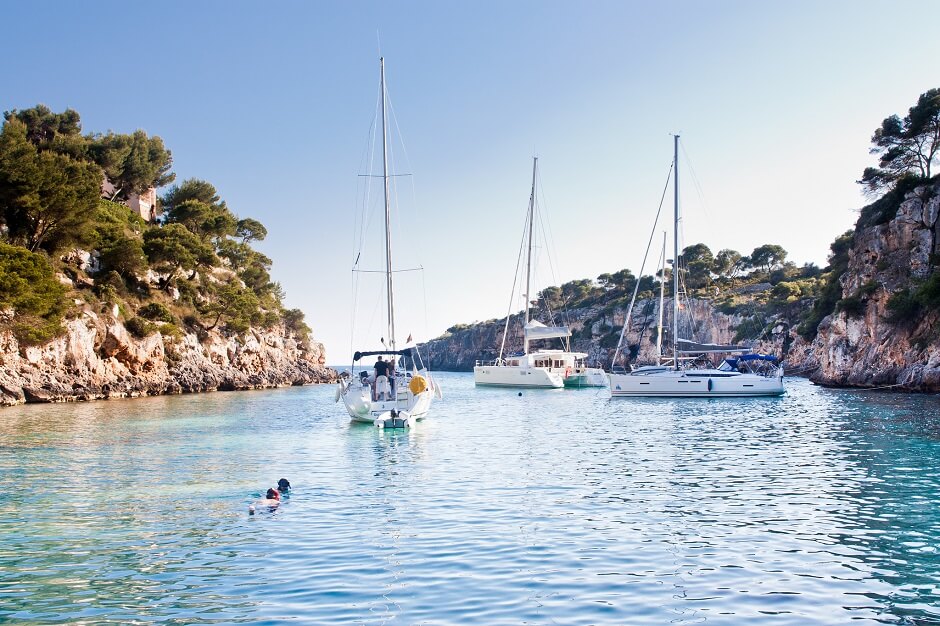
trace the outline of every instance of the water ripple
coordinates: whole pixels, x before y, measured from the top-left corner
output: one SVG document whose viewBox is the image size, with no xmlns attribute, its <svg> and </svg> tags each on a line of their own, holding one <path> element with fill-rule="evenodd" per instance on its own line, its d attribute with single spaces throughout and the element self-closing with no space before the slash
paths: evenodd
<svg viewBox="0 0 940 626">
<path fill-rule="evenodd" d="M 443 375 L 448 397 L 412 432 L 383 432 L 346 422 L 328 387 L 3 409 L 0 421 L 0 622 L 152 623 L 551 624 L 800 624 L 940 624 L 940 414 L 937 397 L 834 391 L 791 380 L 789 394 L 780 399 L 611 401 L 596 390 L 523 392 L 473 388 L 469 375 Z M 284 475 L 296 489 L 277 509 L 247 516 L 247 505 Z"/>
</svg>

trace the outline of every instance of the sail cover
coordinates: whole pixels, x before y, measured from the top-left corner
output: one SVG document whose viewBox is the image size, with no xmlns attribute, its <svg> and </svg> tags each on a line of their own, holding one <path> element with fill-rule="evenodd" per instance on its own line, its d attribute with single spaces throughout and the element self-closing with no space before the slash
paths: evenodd
<svg viewBox="0 0 940 626">
<path fill-rule="evenodd" d="M 532 319 L 524 328 L 525 336 L 527 340 L 545 339 L 554 338 L 566 338 L 571 336 L 571 332 L 567 326 L 556 326 L 550 327 Z"/>
<path fill-rule="evenodd" d="M 700 343 L 681 338 L 676 341 L 679 353 L 693 353 L 697 354 L 708 353 L 751 352 L 750 348 L 742 346 L 711 344 Z"/>
</svg>

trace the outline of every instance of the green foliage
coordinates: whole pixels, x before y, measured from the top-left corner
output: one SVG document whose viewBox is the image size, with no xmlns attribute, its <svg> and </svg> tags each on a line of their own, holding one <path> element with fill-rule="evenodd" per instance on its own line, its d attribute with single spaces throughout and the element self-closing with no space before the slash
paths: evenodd
<svg viewBox="0 0 940 626">
<path fill-rule="evenodd" d="M 898 210 L 906 195 L 911 192 L 917 187 L 924 184 L 924 180 L 912 175 L 904 175 L 894 180 L 894 186 L 880 198 L 871 204 L 866 206 L 861 209 L 856 228 L 860 229 L 886 223 L 893 219 L 896 215 Z"/>
<path fill-rule="evenodd" d="M 887 320 L 892 323 L 899 324 L 912 321 L 918 317 L 921 311 L 922 307 L 921 303 L 915 295 L 910 289 L 903 289 L 891 295 L 886 305 L 888 312 Z"/>
<path fill-rule="evenodd" d="M 171 323 L 175 321 L 175 317 L 171 312 L 164 304 L 157 302 L 151 302 L 139 308 L 137 314 L 141 317 L 148 320 Z"/>
<path fill-rule="evenodd" d="M 762 316 L 754 315 L 743 320 L 735 329 L 735 335 L 733 339 L 735 343 L 745 340 L 759 338 L 764 332 L 767 322 Z"/>
<path fill-rule="evenodd" d="M 251 218 L 246 218 L 238 221 L 236 227 L 235 235 L 242 239 L 242 243 L 247 243 L 251 241 L 263 241 L 267 235 L 267 229 L 258 221 Z"/>
<path fill-rule="evenodd" d="M 40 249 L 53 253 L 70 244 L 83 245 L 91 239 L 91 226 L 100 193 L 101 172 L 94 164 L 78 161 L 68 156 L 50 151 L 40 152 L 27 140 L 27 127 L 15 118 L 7 121 L 0 133 L 0 218 L 6 226 L 10 240 L 33 251 Z"/>
<path fill-rule="evenodd" d="M 151 187 L 162 187 L 173 181 L 176 175 L 170 172 L 172 165 L 172 157 L 170 151 L 166 149 L 161 138 L 156 136 L 150 137 L 141 129 L 129 135 L 111 133 L 93 136 L 89 146 L 89 153 L 92 160 L 100 166 L 115 188 L 115 195 L 126 198 L 133 193 L 141 194 Z"/>
<path fill-rule="evenodd" d="M 305 322 L 305 314 L 299 309 L 290 309 L 283 311 L 282 318 L 286 328 L 291 332 L 303 343 L 309 342 L 311 330 Z"/>
<path fill-rule="evenodd" d="M 823 283 L 813 308 L 806 315 L 796 330 L 805 340 L 810 341 L 816 336 L 819 323 L 828 315 L 834 311 L 837 303 L 841 299 L 842 289 L 839 280 L 848 267 L 848 253 L 853 243 L 855 233 L 852 229 L 837 237 L 830 247 L 829 264 L 826 271 L 821 278 Z"/>
<path fill-rule="evenodd" d="M 931 166 L 940 148 L 940 89 L 931 89 L 921 95 L 902 121 L 896 114 L 884 119 L 881 126 L 875 130 L 871 140 L 873 145 L 870 153 L 879 157 L 879 168 L 866 168 L 859 183 L 864 185 L 869 192 L 874 194 L 904 178 L 913 176 L 919 179 L 929 179 L 931 175 Z"/>
<path fill-rule="evenodd" d="M 162 198 L 166 221 L 183 225 L 202 240 L 218 241 L 237 234 L 238 221 L 220 198 L 215 188 L 208 182 L 195 179 L 188 179 L 178 186 L 174 186 Z"/>
<path fill-rule="evenodd" d="M 787 253 L 781 246 L 773 244 L 765 244 L 754 249 L 749 258 L 752 266 L 766 272 L 770 272 L 774 268 L 783 264 L 786 258 Z"/>
<path fill-rule="evenodd" d="M 210 246 L 180 224 L 172 223 L 160 228 L 153 228 L 144 233 L 143 249 L 151 266 L 156 271 L 166 275 L 160 287 L 167 289 L 173 285 L 180 270 L 194 271 L 201 265 L 212 266 L 217 258 Z"/>
<path fill-rule="evenodd" d="M 840 312 L 844 312 L 848 317 L 858 317 L 864 314 L 869 298 L 880 288 L 880 284 L 876 281 L 869 281 L 855 290 L 853 294 L 840 300 L 836 303 L 835 310 Z"/>
<path fill-rule="evenodd" d="M 715 259 L 710 249 L 705 244 L 700 243 L 686 247 L 682 252 L 682 256 L 687 272 L 687 283 L 688 287 L 694 289 L 707 287 L 711 282 L 711 277 L 715 264 Z"/>
<path fill-rule="evenodd" d="M 867 305 L 866 301 L 859 297 L 853 295 L 840 300 L 836 303 L 835 312 L 844 312 L 847 317 L 859 317 L 863 315 Z"/>
<path fill-rule="evenodd" d="M 53 113 L 47 106 L 40 104 L 32 108 L 19 111 L 15 109 L 3 113 L 6 121 L 16 120 L 26 126 L 26 138 L 39 150 L 52 150 L 76 158 L 83 158 L 85 151 L 86 140 L 81 136 L 81 122 L 79 114 L 71 109 L 67 109 L 62 113 Z"/>
<path fill-rule="evenodd" d="M 146 228 L 145 222 L 126 206 L 100 199 L 95 226 L 95 248 L 99 251 L 102 271 L 114 271 L 127 280 L 136 281 L 136 276 L 147 269 L 147 260 L 143 250 L 140 233 Z"/>
<path fill-rule="evenodd" d="M 213 319 L 206 329 L 211 330 L 217 326 L 220 322 L 225 321 L 227 328 L 235 332 L 244 332 L 254 323 L 260 322 L 263 318 L 263 314 L 260 308 L 260 302 L 254 292 L 246 288 L 238 281 L 234 280 L 224 285 L 215 288 L 212 299 L 200 306 L 200 314 Z"/>
<path fill-rule="evenodd" d="M 797 301 L 802 296 L 802 291 L 798 283 L 784 281 L 778 283 L 771 291 L 771 298 L 778 303 L 791 303 Z"/>
<path fill-rule="evenodd" d="M 133 317 L 125 322 L 126 329 L 134 336 L 138 338 L 143 338 L 155 333 L 158 329 L 156 325 L 140 317 Z"/>
<path fill-rule="evenodd" d="M 56 278 L 51 265 L 45 256 L 28 251 L 23 248 L 0 243 L 0 309 L 13 311 L 13 316 L 9 324 L 19 342 L 25 346 L 48 340 L 59 334 L 63 315 L 67 307 L 64 287 Z"/>
</svg>

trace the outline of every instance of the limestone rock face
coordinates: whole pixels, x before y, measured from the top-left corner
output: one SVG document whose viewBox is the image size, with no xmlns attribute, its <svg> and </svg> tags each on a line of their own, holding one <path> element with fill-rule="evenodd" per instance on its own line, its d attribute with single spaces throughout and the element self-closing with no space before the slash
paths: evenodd
<svg viewBox="0 0 940 626">
<path fill-rule="evenodd" d="M 822 320 L 809 357 L 819 365 L 810 379 L 821 384 L 838 386 L 879 387 L 918 391 L 940 391 L 940 316 L 931 311 L 913 320 L 894 320 L 888 305 L 891 296 L 902 289 L 910 288 L 929 276 L 936 263 L 938 232 L 940 228 L 940 185 L 920 187 L 909 193 L 900 205 L 894 218 L 887 223 L 862 229 L 856 233 L 854 245 L 850 251 L 848 267 L 841 281 L 843 298 L 858 297 L 862 300 L 862 313 L 837 312 Z"/>
<path fill-rule="evenodd" d="M 336 373 L 323 365 L 325 358 L 323 345 L 314 341 L 304 346 L 282 326 L 267 330 L 250 330 L 242 335 L 225 335 L 216 331 L 205 333 L 201 339 L 194 334 L 171 337 L 156 333 L 141 339 L 131 335 L 110 309 L 99 314 L 86 305 L 80 316 L 67 321 L 63 335 L 41 346 L 20 347 L 11 332 L 0 332 L 0 405 L 12 405 L 27 402 L 60 402 L 208 391 L 254 389 L 335 381 Z"/>
</svg>

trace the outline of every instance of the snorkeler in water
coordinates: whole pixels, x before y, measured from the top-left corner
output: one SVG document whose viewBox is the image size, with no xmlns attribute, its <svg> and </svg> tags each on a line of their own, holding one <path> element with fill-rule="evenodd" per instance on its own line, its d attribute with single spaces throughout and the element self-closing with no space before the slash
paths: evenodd
<svg viewBox="0 0 940 626">
<path fill-rule="evenodd" d="M 280 494 L 277 489 L 269 488 L 266 493 L 264 498 L 253 504 L 249 504 L 249 514 L 251 515 L 255 514 L 257 507 L 267 507 L 269 511 L 274 511 L 280 505 Z"/>
</svg>

